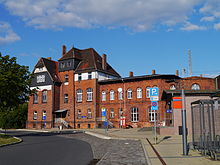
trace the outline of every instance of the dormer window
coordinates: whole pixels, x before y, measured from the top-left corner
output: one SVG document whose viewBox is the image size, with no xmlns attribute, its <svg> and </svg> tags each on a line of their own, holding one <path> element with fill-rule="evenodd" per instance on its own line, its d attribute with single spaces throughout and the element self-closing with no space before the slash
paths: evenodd
<svg viewBox="0 0 220 165">
<path fill-rule="evenodd" d="M 37 83 L 40 83 L 45 82 L 45 75 L 38 75 L 37 78 Z"/>
<path fill-rule="evenodd" d="M 43 67 L 41 67 L 40 66 L 39 71 L 43 71 Z"/>
<path fill-rule="evenodd" d="M 170 86 L 170 90 L 176 90 L 176 86 L 174 84 Z"/>
<path fill-rule="evenodd" d="M 67 67 L 71 67 L 71 62 L 69 61 L 68 60 Z"/>
<path fill-rule="evenodd" d="M 61 68 L 65 68 L 65 63 L 61 63 Z"/>
</svg>

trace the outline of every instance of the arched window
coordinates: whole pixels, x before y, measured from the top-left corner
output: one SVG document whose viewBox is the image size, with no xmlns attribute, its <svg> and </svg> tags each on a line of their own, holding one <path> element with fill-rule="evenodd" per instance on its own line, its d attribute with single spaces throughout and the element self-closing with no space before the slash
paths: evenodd
<svg viewBox="0 0 220 165">
<path fill-rule="evenodd" d="M 34 111 L 33 116 L 33 120 L 37 120 L 37 111 Z"/>
<path fill-rule="evenodd" d="M 42 93 L 42 103 L 46 103 L 47 101 L 47 91 L 45 89 Z"/>
<path fill-rule="evenodd" d="M 123 100 L 123 92 L 122 88 L 118 88 L 118 98 L 119 100 Z"/>
<path fill-rule="evenodd" d="M 194 83 L 191 87 L 192 90 L 200 90 L 200 88 L 199 84 Z"/>
<path fill-rule="evenodd" d="M 132 109 L 131 107 L 131 121 L 134 122 L 138 122 L 139 121 L 139 117 L 138 108 L 137 107 L 133 107 Z"/>
<path fill-rule="evenodd" d="M 38 94 L 36 92 L 33 96 L 33 103 L 36 104 L 38 103 Z"/>
<path fill-rule="evenodd" d="M 64 94 L 64 103 L 68 103 L 68 94 Z"/>
<path fill-rule="evenodd" d="M 77 89 L 76 94 L 76 101 L 78 102 L 82 102 L 82 89 Z"/>
<path fill-rule="evenodd" d="M 128 99 L 132 99 L 132 89 L 129 88 L 127 92 L 127 97 Z"/>
<path fill-rule="evenodd" d="M 142 98 L 142 89 L 141 88 L 137 88 L 137 98 Z"/>
<path fill-rule="evenodd" d="M 42 116 L 42 120 L 46 120 L 46 111 L 43 111 Z"/>
<path fill-rule="evenodd" d="M 150 98 L 150 87 L 147 87 L 146 90 L 146 98 Z"/>
<path fill-rule="evenodd" d="M 110 117 L 111 119 L 114 118 L 114 109 L 112 107 L 110 110 Z"/>
<path fill-rule="evenodd" d="M 114 100 L 114 90 L 111 90 L 110 93 L 110 100 Z"/>
<path fill-rule="evenodd" d="M 106 92 L 104 91 L 102 91 L 102 101 L 106 101 Z"/>
<path fill-rule="evenodd" d="M 93 97 L 93 93 L 92 88 L 87 88 L 87 101 L 92 101 Z"/>
<path fill-rule="evenodd" d="M 64 77 L 64 82 L 66 82 L 64 83 L 69 82 L 69 77 L 67 73 Z"/>
<path fill-rule="evenodd" d="M 176 87 L 173 83 L 170 87 L 170 90 L 176 90 Z"/>
</svg>

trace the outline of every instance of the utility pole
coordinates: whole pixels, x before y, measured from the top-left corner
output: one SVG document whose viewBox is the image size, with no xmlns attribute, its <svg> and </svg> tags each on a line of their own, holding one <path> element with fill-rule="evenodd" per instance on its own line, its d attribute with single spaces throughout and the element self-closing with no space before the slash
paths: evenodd
<svg viewBox="0 0 220 165">
<path fill-rule="evenodd" d="M 182 94 L 181 92 L 182 98 L 182 108 L 181 112 L 182 118 L 182 135 L 183 151 L 183 155 L 188 155 L 187 140 L 187 131 L 186 116 L 186 104 L 184 90 L 182 87 Z"/>
</svg>

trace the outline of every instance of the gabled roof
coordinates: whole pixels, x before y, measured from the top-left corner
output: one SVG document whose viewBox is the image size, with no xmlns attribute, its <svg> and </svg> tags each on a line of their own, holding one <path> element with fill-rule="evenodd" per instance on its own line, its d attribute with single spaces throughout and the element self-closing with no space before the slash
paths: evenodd
<svg viewBox="0 0 220 165">
<path fill-rule="evenodd" d="M 64 60 L 70 59 L 72 58 L 80 60 L 80 62 L 76 68 L 75 73 L 79 73 L 93 71 L 99 71 L 104 73 L 109 74 L 116 77 L 120 77 L 120 76 L 107 62 L 107 69 L 105 70 L 103 70 L 102 65 L 102 57 L 92 48 L 90 48 L 82 50 L 75 48 L 71 48 L 70 50 L 59 59 L 59 61 Z"/>
<path fill-rule="evenodd" d="M 40 68 L 45 66 L 50 75 L 54 82 L 61 82 L 58 77 L 57 74 L 58 76 L 58 62 L 45 58 L 40 58 L 40 59 L 36 65 L 35 68 Z"/>
</svg>

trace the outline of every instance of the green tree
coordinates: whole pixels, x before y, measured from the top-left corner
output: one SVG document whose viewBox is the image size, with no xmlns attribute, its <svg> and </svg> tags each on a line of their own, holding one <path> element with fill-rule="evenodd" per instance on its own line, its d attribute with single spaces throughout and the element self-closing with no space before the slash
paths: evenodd
<svg viewBox="0 0 220 165">
<path fill-rule="evenodd" d="M 11 125 L 10 122 L 12 122 L 12 117 L 18 108 L 19 110 L 19 105 L 23 104 L 28 101 L 28 97 L 32 92 L 29 87 L 31 80 L 32 76 L 28 70 L 28 66 L 19 65 L 16 61 L 16 57 L 12 57 L 11 59 L 9 55 L 3 56 L 0 54 L 0 109 L 1 121 L 0 125 L 7 127 L 9 127 L 5 125 Z"/>
</svg>

